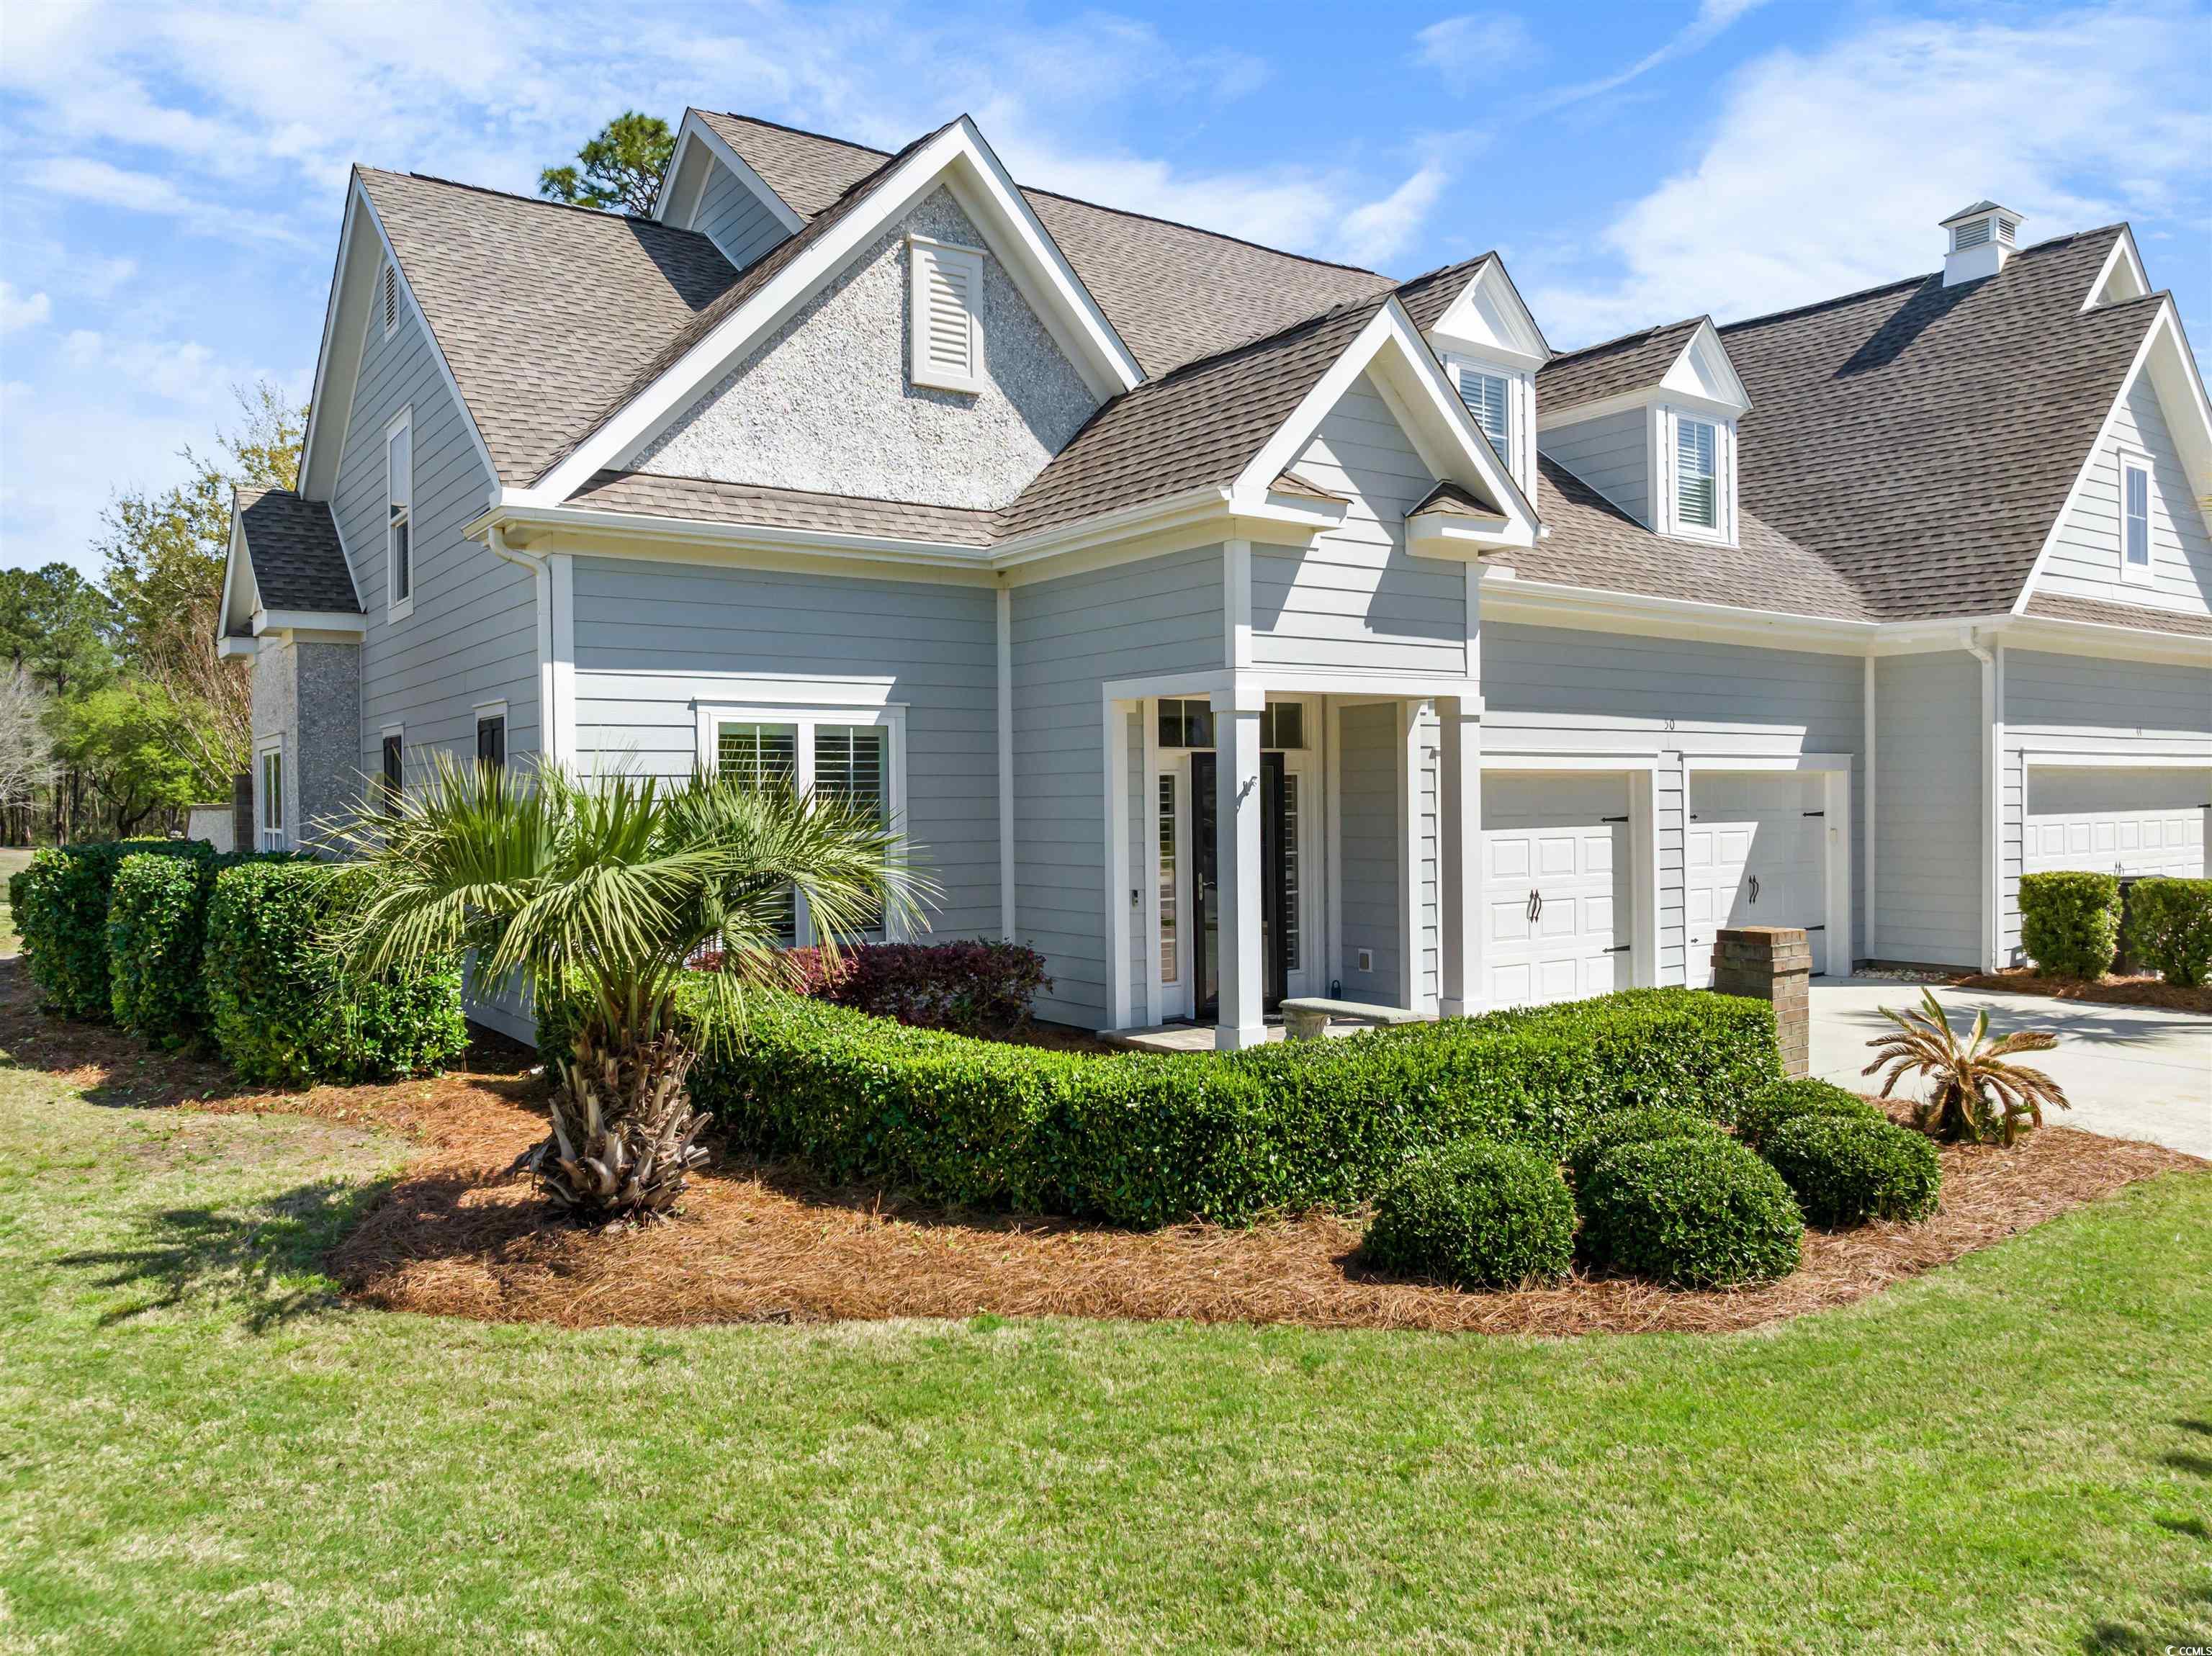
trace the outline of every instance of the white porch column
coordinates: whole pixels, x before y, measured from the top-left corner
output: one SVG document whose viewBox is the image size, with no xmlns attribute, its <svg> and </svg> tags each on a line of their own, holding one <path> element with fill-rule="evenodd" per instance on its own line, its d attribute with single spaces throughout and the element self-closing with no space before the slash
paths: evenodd
<svg viewBox="0 0 2212 1656">
<path fill-rule="evenodd" d="M 1219 995 L 1216 1043 L 1218 1050 L 1237 1050 L 1264 1040 L 1262 949 L 1261 731 L 1264 692 L 1257 686 L 1240 685 L 1212 695 L 1217 757 L 1217 869 L 1219 914 Z"/>
<path fill-rule="evenodd" d="M 1481 697 L 1471 694 L 1440 699 L 1439 841 L 1442 967 L 1439 1012 L 1445 1016 L 1467 1016 L 1482 1010 L 1481 882 Z"/>
</svg>

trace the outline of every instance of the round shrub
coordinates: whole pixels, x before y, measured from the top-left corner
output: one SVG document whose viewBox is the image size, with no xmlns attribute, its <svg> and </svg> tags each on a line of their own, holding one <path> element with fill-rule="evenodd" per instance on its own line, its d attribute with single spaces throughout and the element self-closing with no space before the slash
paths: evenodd
<svg viewBox="0 0 2212 1656">
<path fill-rule="evenodd" d="M 1736 1123 L 1738 1136 L 1755 1150 L 1761 1150 L 1771 1135 L 1786 1122 L 1810 1115 L 1852 1119 L 1875 1125 L 1887 1120 L 1880 1108 L 1843 1088 L 1814 1078 L 1776 1082 L 1747 1099 L 1737 1108 Z"/>
<path fill-rule="evenodd" d="M 1431 1150 L 1405 1165 L 1377 1194 L 1364 1250 L 1373 1263 L 1390 1271 L 1437 1278 L 1468 1288 L 1504 1287 L 1559 1280 L 1571 1267 L 1575 1217 L 1572 1201 L 1555 1168 L 1524 1147 L 1468 1138 Z"/>
<path fill-rule="evenodd" d="M 1768 1138 L 1763 1155 L 1795 1194 L 1808 1222 L 1829 1230 L 1850 1227 L 1874 1218 L 1908 1221 L 1922 1219 L 1935 1210 L 1940 1190 L 1940 1164 L 1936 1145 L 1925 1136 L 1886 1122 L 1870 1123 L 1846 1117 L 1806 1115 L 1780 1125 Z"/>
<path fill-rule="evenodd" d="M 2122 908 L 2118 882 L 2113 875 L 2081 870 L 2055 870 L 2022 874 L 2018 883 L 2021 947 L 2041 974 L 2096 981 L 2110 969 L 2117 955 Z"/>
<path fill-rule="evenodd" d="M 1755 1283 L 1786 1276 L 1799 1264 L 1803 1224 L 1798 1204 L 1775 1171 L 1740 1143 L 1692 1137 L 1620 1144 L 1597 1160 L 1580 1195 L 1584 1250 L 1594 1263 L 1680 1287 L 1699 1288 Z"/>
<path fill-rule="evenodd" d="M 2124 920 L 2126 952 L 2138 964 L 2159 974 L 2169 986 L 2197 987 L 2212 976 L 2212 879 L 2156 877 L 2138 880 L 2127 899 Z"/>
<path fill-rule="evenodd" d="M 1565 1158 L 1570 1185 L 1579 1190 L 1597 1161 L 1618 1144 L 1690 1138 L 1718 1138 L 1725 1136 L 1716 1121 L 1683 1111 L 1658 1107 L 1645 1107 L 1619 1111 L 1601 1117 L 1569 1149 Z"/>
</svg>

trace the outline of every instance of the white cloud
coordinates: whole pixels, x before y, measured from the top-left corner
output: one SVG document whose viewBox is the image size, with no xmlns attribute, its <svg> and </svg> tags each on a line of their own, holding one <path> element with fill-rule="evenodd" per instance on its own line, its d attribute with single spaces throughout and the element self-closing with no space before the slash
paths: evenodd
<svg viewBox="0 0 2212 1656">
<path fill-rule="evenodd" d="M 1494 10 L 1447 17 L 1416 33 L 1416 60 L 1438 73 L 1455 90 L 1463 90 L 1482 80 L 1500 85 L 1519 82 L 1540 52 L 1536 43 L 1520 16 Z"/>
<path fill-rule="evenodd" d="M 43 291 L 21 295 L 8 281 L 0 280 L 0 334 L 11 333 L 25 328 L 44 324 L 50 318 L 52 308 L 49 296 Z"/>
<path fill-rule="evenodd" d="M 2032 24 L 1912 22 L 1883 25 L 1809 55 L 1779 51 L 1747 65 L 1728 87 L 1716 124 L 1692 164 L 1617 215 L 1593 237 L 1595 257 L 1553 256 L 1553 273 L 1531 282 L 1533 302 L 1556 343 L 1573 343 L 1705 311 L 1727 318 L 1807 302 L 1929 270 L 1941 261 L 1940 219 L 1968 201 L 1990 195 L 2024 211 L 2030 239 L 2091 227 L 2141 210 L 2203 215 L 2212 126 L 2198 76 L 2201 21 L 2169 12 L 2067 14 Z"/>
<path fill-rule="evenodd" d="M 1390 265 L 1414 239 L 1448 181 L 1449 174 L 1437 163 L 1425 164 L 1386 197 L 1353 209 L 1346 215 L 1339 237 L 1346 256 L 1356 263 L 1376 268 Z"/>
<path fill-rule="evenodd" d="M 181 195 L 173 183 L 148 173 L 125 170 L 106 161 L 86 156 L 73 155 L 52 158 L 35 164 L 28 170 L 27 180 L 33 187 L 55 194 L 138 212 L 177 215 L 200 209 Z"/>
<path fill-rule="evenodd" d="M 1693 20 L 1662 45 L 1624 70 L 1607 76 L 1555 90 L 1538 100 L 1539 109 L 1553 109 L 1610 92 L 1637 79 L 1657 66 L 1701 50 L 1744 15 L 1766 3 L 1768 0 L 1702 0 Z"/>
</svg>

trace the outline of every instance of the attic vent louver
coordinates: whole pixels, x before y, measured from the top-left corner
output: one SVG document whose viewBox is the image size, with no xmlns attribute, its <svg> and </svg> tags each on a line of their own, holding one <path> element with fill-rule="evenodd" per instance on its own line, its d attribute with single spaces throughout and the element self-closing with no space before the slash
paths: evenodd
<svg viewBox="0 0 2212 1656">
<path fill-rule="evenodd" d="M 1954 240 L 1954 251 L 1960 251 L 1984 244 L 1990 239 L 1990 221 L 1983 219 L 1959 227 Z"/>
<path fill-rule="evenodd" d="M 913 381 L 918 385 L 962 391 L 981 391 L 983 379 L 982 340 L 980 321 L 984 257 L 981 251 L 939 243 L 916 236 L 911 245 L 910 324 Z"/>
<path fill-rule="evenodd" d="M 388 337 L 397 325 L 398 309 L 397 270 L 389 264 L 383 268 L 380 287 L 380 304 L 383 332 Z"/>
</svg>

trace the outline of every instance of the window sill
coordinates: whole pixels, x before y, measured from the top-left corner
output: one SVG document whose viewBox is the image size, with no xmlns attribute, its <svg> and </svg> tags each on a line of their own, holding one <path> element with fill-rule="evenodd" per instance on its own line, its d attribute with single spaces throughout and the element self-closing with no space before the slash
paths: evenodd
<svg viewBox="0 0 2212 1656">
<path fill-rule="evenodd" d="M 410 618 L 414 611 L 414 598 L 410 597 L 397 604 L 388 606 L 386 617 L 388 624 L 394 624 Z"/>
</svg>

